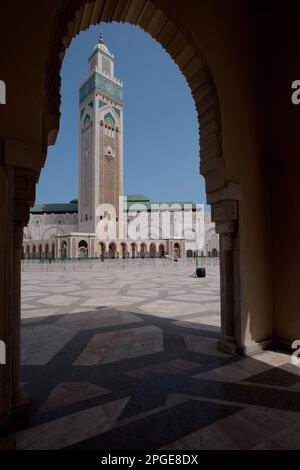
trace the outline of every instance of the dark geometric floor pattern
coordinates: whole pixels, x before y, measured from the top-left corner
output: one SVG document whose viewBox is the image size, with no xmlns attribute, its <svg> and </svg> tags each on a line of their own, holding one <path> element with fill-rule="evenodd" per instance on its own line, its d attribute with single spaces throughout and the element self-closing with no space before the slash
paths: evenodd
<svg viewBox="0 0 300 470">
<path fill-rule="evenodd" d="M 168 265 L 147 266 L 142 272 L 133 267 L 119 271 L 111 267 L 106 270 L 82 273 L 78 272 L 23 272 L 23 322 L 22 377 L 26 390 L 32 401 L 32 411 L 29 423 L 16 433 L 17 449 L 199 449 L 245 449 L 300 448 L 300 370 L 291 364 L 289 355 L 278 352 L 264 352 L 251 358 L 221 353 L 216 346 L 219 335 L 218 316 L 218 268 L 208 268 L 207 278 L 201 280 L 192 278 L 190 266 L 183 263 L 178 266 Z"/>
</svg>

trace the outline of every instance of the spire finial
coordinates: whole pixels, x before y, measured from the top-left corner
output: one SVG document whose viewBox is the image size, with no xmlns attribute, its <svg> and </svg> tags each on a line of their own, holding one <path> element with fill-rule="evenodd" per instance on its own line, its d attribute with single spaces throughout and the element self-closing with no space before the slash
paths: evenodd
<svg viewBox="0 0 300 470">
<path fill-rule="evenodd" d="M 103 44 L 104 46 L 104 36 L 102 31 L 101 30 L 99 37 L 99 44 Z"/>
</svg>

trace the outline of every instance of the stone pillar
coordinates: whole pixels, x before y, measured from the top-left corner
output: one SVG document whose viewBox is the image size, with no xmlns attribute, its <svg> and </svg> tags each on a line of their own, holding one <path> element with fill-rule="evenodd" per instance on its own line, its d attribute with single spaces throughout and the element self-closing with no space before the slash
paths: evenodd
<svg viewBox="0 0 300 470">
<path fill-rule="evenodd" d="M 55 242 L 55 258 L 60 258 L 61 256 L 60 242 L 61 242 L 60 238 L 57 236 L 56 235 Z"/>
<path fill-rule="evenodd" d="M 234 292 L 233 269 L 233 237 L 232 233 L 220 233 L 220 277 L 221 299 L 221 338 L 219 342 L 219 349 L 230 352 L 235 352 L 236 348 L 235 335 L 234 312 Z"/>
<path fill-rule="evenodd" d="M 233 353 L 240 349 L 240 329 L 239 325 L 240 321 L 239 284 L 239 264 L 236 259 L 239 252 L 237 231 L 238 227 L 238 201 L 232 200 L 217 201 L 212 206 L 212 219 L 216 224 L 216 233 L 218 233 L 220 238 L 220 269 L 221 323 L 221 337 L 218 345 L 221 350 L 229 353 Z"/>
<path fill-rule="evenodd" d="M 2 228 L 0 232 L 0 338 L 5 344 L 5 364 L 0 364 L 0 427 L 9 425 L 13 417 L 28 414 L 28 402 L 24 397 L 20 384 L 20 314 L 21 262 L 23 227 L 28 224 L 29 214 L 29 209 L 35 202 L 35 186 L 38 179 L 39 173 L 44 161 L 46 145 L 7 139 L 3 139 L 0 143 L 0 212 L 2 219 Z M 54 128 L 50 124 L 51 118 L 49 122 L 49 130 Z M 45 135 L 50 135 L 47 131 Z"/>
<path fill-rule="evenodd" d="M 4 153 L 4 165 L 0 165 L 0 211 L 2 216 L 3 228 L 1 232 L 0 255 L 1 266 L 0 281 L 0 339 L 6 343 L 6 364 L 0 366 L 0 425 L 8 425 L 12 418 L 27 416 L 29 409 L 28 402 L 25 398 L 20 386 L 20 303 L 21 281 L 21 264 L 23 228 L 28 222 L 29 214 L 29 208 L 34 202 L 35 185 L 37 176 L 35 172 L 24 168 L 18 168 L 11 164 L 9 157 L 15 153 L 9 151 L 10 147 Z"/>
<path fill-rule="evenodd" d="M 16 168 L 14 170 L 14 189 L 13 222 L 12 268 L 11 289 L 12 293 L 11 312 L 12 329 L 11 344 L 12 359 L 11 364 L 11 375 L 12 379 L 11 398 L 11 416 L 14 418 L 25 418 L 29 415 L 30 404 L 24 392 L 21 382 L 21 284 L 21 259 L 22 253 L 23 231 L 24 226 L 28 223 L 29 215 L 29 209 L 34 199 L 35 191 L 35 177 L 34 172 L 27 170 Z"/>
<path fill-rule="evenodd" d="M 12 352 L 13 356 L 12 367 L 12 408 L 11 412 L 13 417 L 27 417 L 29 410 L 29 402 L 21 385 L 21 352 L 20 348 L 21 340 L 21 261 L 23 232 L 23 225 L 14 221 L 13 228 L 13 243 L 12 272 Z"/>
<path fill-rule="evenodd" d="M 95 240 L 96 239 L 92 238 L 90 240 L 90 255 L 88 256 L 92 257 L 95 257 Z"/>
<path fill-rule="evenodd" d="M 12 270 L 12 261 L 11 257 L 12 247 L 12 228 L 13 206 L 13 169 L 5 165 L 0 164 L 0 211 L 2 219 L 2 229 L 0 232 L 0 262 L 1 266 L 0 277 L 0 340 L 4 342 L 5 346 L 5 363 L 0 365 L 0 427 L 9 425 L 11 417 L 11 401 L 12 379 L 11 374 L 12 352 L 11 341 L 12 331 L 11 312 L 12 290 L 11 286 Z"/>
<path fill-rule="evenodd" d="M 72 251 L 71 256 L 72 258 L 76 258 L 76 241 L 73 237 L 72 242 Z"/>
</svg>

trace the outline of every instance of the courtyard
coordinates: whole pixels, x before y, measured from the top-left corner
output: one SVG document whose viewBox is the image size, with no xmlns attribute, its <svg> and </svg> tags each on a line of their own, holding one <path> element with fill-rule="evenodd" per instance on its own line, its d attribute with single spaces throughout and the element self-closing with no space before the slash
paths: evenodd
<svg viewBox="0 0 300 470">
<path fill-rule="evenodd" d="M 299 403 L 300 375 L 298 368 L 292 365 L 288 354 L 270 351 L 251 357 L 223 353 L 216 348 L 220 332 L 219 267 L 214 259 L 206 266 L 207 276 L 203 278 L 194 278 L 195 260 L 140 260 L 84 260 L 76 262 L 36 263 L 22 263 L 22 337 L 21 346 L 22 380 L 26 391 L 32 402 L 29 422 L 16 433 L 17 449 L 214 449 L 287 448 L 299 446 L 300 407 Z"/>
</svg>

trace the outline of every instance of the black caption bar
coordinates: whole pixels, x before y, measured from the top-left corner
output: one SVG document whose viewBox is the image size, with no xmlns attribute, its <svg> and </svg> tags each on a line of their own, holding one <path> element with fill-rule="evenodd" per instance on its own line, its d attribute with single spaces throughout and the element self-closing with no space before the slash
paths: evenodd
<svg viewBox="0 0 300 470">
<path fill-rule="evenodd" d="M 247 459 L 247 464 L 262 464 L 264 460 L 275 467 L 284 465 L 288 458 L 292 458 L 300 456 L 300 451 L 242 451 L 238 450 L 234 451 L 167 451 L 110 451 L 106 452 L 88 451 L 62 451 L 4 451 L 0 452 L 1 468 L 5 468 L 5 462 L 9 465 L 20 463 L 23 466 L 27 464 L 33 464 L 33 468 L 39 468 L 45 464 L 50 468 L 55 465 L 67 464 L 69 469 L 73 463 L 77 468 L 88 470 L 96 469 L 103 470 L 110 468 L 121 468 L 126 469 L 147 468 L 170 465 L 175 467 L 182 465 L 186 467 L 197 468 L 207 466 L 211 467 L 215 464 L 225 465 L 235 463 L 239 464 L 241 458 Z"/>
</svg>

